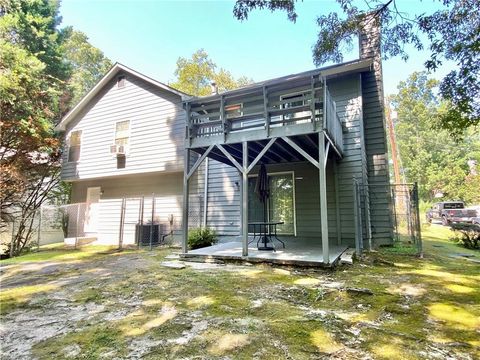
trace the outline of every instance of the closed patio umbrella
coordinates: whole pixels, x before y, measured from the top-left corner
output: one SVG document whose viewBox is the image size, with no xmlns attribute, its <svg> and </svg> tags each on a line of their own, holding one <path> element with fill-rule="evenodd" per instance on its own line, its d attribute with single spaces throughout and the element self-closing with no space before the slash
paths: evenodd
<svg viewBox="0 0 480 360">
<path fill-rule="evenodd" d="M 255 188 L 255 192 L 259 200 L 261 201 L 264 206 L 264 219 L 262 220 L 266 221 L 266 206 L 270 193 L 268 177 L 265 165 L 261 164 L 258 175 Z"/>
<path fill-rule="evenodd" d="M 265 165 L 261 164 L 258 175 L 257 180 L 255 187 L 255 192 L 257 196 L 263 205 L 263 213 L 264 217 L 262 221 L 267 222 L 267 204 L 270 194 L 269 184 L 267 172 Z M 267 247 L 267 235 L 266 237 L 267 230 L 267 226 L 264 226 L 265 232 L 263 239 L 263 247 L 259 247 L 259 250 L 273 250 L 273 247 Z"/>
</svg>

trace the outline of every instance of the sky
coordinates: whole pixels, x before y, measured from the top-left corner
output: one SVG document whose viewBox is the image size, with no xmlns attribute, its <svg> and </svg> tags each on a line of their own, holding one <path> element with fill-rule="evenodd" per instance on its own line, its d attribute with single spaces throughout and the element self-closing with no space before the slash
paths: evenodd
<svg viewBox="0 0 480 360">
<path fill-rule="evenodd" d="M 317 35 L 316 16 L 339 10 L 334 0 L 307 0 L 297 3 L 298 18 L 296 23 L 291 23 L 284 12 L 253 11 L 247 21 L 241 22 L 233 17 L 234 1 L 226 0 L 207 1 L 121 0 L 62 0 L 60 14 L 63 19 L 61 27 L 69 25 L 87 34 L 91 43 L 100 49 L 114 62 L 119 62 L 164 83 L 174 82 L 177 57 L 189 57 L 197 50 L 203 48 L 218 66 L 231 72 L 236 77 L 245 76 L 259 81 L 313 69 L 312 50 Z M 398 57 L 383 62 L 385 94 L 395 93 L 399 82 L 406 79 L 411 72 L 424 70 L 423 63 L 428 57 L 428 52 L 419 52 L 412 49 L 409 61 L 405 62 Z M 398 2 L 401 11 L 409 13 L 433 10 L 432 1 L 403 0 Z M 441 78 L 453 68 L 453 64 L 448 64 L 431 76 Z M 345 54 L 344 61 L 358 59 L 358 47 L 355 46 L 351 51 Z"/>
</svg>

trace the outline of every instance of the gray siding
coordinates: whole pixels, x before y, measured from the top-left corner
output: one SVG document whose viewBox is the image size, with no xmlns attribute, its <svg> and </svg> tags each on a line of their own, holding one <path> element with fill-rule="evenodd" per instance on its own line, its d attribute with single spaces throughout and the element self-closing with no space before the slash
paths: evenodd
<svg viewBox="0 0 480 360">
<path fill-rule="evenodd" d="M 234 183 L 240 184 L 240 180 L 237 169 L 211 159 L 209 161 L 208 191 L 207 226 L 215 228 L 220 235 L 235 236 L 240 235 L 240 219 L 241 215 L 240 208 L 240 193 L 239 186 Z"/>
<path fill-rule="evenodd" d="M 337 112 L 342 121 L 343 126 L 344 148 L 343 159 L 338 162 L 338 172 L 337 176 L 338 182 L 339 207 L 342 243 L 353 246 L 355 241 L 354 214 L 353 189 L 353 179 L 355 178 L 362 183 L 365 170 L 365 162 L 364 147 L 362 139 L 362 129 L 361 125 L 362 117 L 362 104 L 360 87 L 360 83 L 358 74 L 327 82 L 331 94 L 337 106 Z"/>
<path fill-rule="evenodd" d="M 64 153 L 62 176 L 63 180 L 78 180 L 130 174 L 137 174 L 162 171 L 167 172 L 183 171 L 184 130 L 185 118 L 180 97 L 169 92 L 158 88 L 126 73 L 125 87 L 117 88 L 115 79 L 111 81 L 86 107 L 67 127 L 66 138 L 75 130 L 82 130 L 82 135 L 80 159 L 77 163 L 67 163 L 68 150 Z M 130 127 L 129 150 L 126 157 L 126 167 L 122 169 L 117 169 L 116 157 L 110 154 L 109 148 L 114 142 L 116 121 L 130 120 Z"/>
<path fill-rule="evenodd" d="M 362 86 L 366 153 L 368 169 L 368 177 L 370 193 L 370 205 L 372 240 L 375 245 L 390 244 L 393 238 L 390 205 L 389 187 L 385 185 L 389 184 L 388 161 L 383 104 L 383 98 L 381 81 L 375 71 L 362 74 Z"/>
<path fill-rule="evenodd" d="M 156 205 L 158 220 L 166 226 L 169 213 L 174 215 L 176 235 L 180 232 L 182 201 L 184 126 L 185 117 L 180 97 L 155 87 L 127 74 L 125 87 L 118 90 L 113 80 L 67 128 L 67 135 L 74 130 L 83 130 L 80 162 L 74 163 L 64 162 L 62 177 L 73 182 L 73 202 L 85 202 L 87 188 L 97 186 L 102 188 L 99 235 L 100 242 L 114 242 L 118 240 L 120 205 L 122 197 L 136 198 L 156 193 Z M 343 121 L 344 157 L 338 163 L 337 175 L 338 189 L 334 187 L 335 182 L 331 157 L 327 166 L 327 182 L 329 237 L 331 244 L 337 243 L 337 219 L 340 223 L 342 243 L 353 246 L 355 237 L 353 199 L 353 178 L 372 185 L 388 183 L 386 145 L 379 80 L 375 72 L 347 76 L 328 81 L 329 91 L 336 102 L 338 114 Z M 240 230 L 240 190 L 236 182 L 240 182 L 236 169 L 210 159 L 207 180 L 205 165 L 201 166 L 191 180 L 189 219 L 190 228 L 202 225 L 205 214 L 204 201 L 205 183 L 208 189 L 207 226 L 214 227 L 221 236 L 238 237 Z M 268 172 L 295 171 L 297 236 L 319 241 L 321 237 L 320 220 L 318 170 L 307 162 L 271 165 L 267 166 Z M 376 196 L 364 204 L 371 216 L 372 235 L 375 244 L 391 242 L 391 229 L 388 196 Z M 116 169 L 116 160 L 109 152 L 109 145 L 113 144 L 115 123 L 123 120 L 131 120 L 130 142 L 126 168 Z M 127 211 L 126 239 L 133 239 L 134 225 L 138 218 L 138 203 L 132 199 Z M 151 202 L 145 202 L 145 214 L 151 210 Z M 340 218 L 335 217 L 338 204 Z M 339 203 L 334 202 L 337 191 Z"/>
<path fill-rule="evenodd" d="M 357 74 L 329 81 L 327 85 L 331 94 L 337 105 L 337 111 L 344 126 L 344 158 L 338 162 L 338 186 L 340 223 L 342 243 L 353 246 L 355 237 L 353 197 L 353 177 L 357 178 L 361 183 L 365 178 L 367 167 L 365 145 L 363 141 L 362 106 L 362 98 L 360 78 Z M 239 181 L 236 169 L 212 160 L 210 162 L 208 185 L 208 225 L 216 229 L 220 235 L 239 236 L 240 220 L 240 191 L 235 189 L 235 181 Z M 294 171 L 295 175 L 297 230 L 297 237 L 321 239 L 319 199 L 319 182 L 318 170 L 312 165 L 306 162 L 300 163 L 268 165 L 266 171 L 271 172 Z M 327 184 L 329 235 L 330 243 L 337 244 L 334 174 L 331 158 L 327 166 Z"/>
<path fill-rule="evenodd" d="M 236 169 L 218 162 L 210 160 L 208 190 L 208 211 L 207 224 L 218 232 L 222 236 L 235 237 L 240 235 L 240 193 L 235 184 L 239 179 Z M 296 228 L 298 237 L 307 238 L 312 238 L 312 241 L 320 241 L 321 237 L 319 195 L 319 176 L 318 171 L 312 164 L 305 162 L 285 164 L 275 164 L 267 165 L 267 172 L 272 173 L 293 171 L 295 182 Z M 334 182 L 332 164 L 327 165 L 327 185 L 328 207 L 329 233 L 330 242 L 333 244 L 337 242 L 336 226 Z M 251 174 L 257 174 L 258 168 L 254 168 Z"/>
</svg>

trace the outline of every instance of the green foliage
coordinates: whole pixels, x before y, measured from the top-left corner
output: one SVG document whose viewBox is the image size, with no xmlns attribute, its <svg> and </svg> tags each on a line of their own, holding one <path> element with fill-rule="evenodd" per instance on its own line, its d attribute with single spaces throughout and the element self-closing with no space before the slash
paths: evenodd
<svg viewBox="0 0 480 360">
<path fill-rule="evenodd" d="M 82 32 L 75 30 L 71 27 L 66 27 L 59 32 L 62 39 L 61 49 L 65 60 L 72 70 L 72 74 L 68 81 L 68 85 L 72 94 L 71 104 L 75 105 L 105 74 L 111 68 L 112 64 L 110 60 L 106 58 L 101 50 L 91 45 L 88 41 L 88 37 Z"/>
<path fill-rule="evenodd" d="M 217 237 L 216 233 L 213 229 L 206 227 L 201 227 L 189 231 L 188 240 L 188 244 L 190 249 L 195 249 L 213 245 L 217 242 Z"/>
<path fill-rule="evenodd" d="M 453 223 L 451 227 L 455 235 L 450 240 L 461 243 L 465 247 L 469 249 L 480 249 L 480 225 L 473 224 Z"/>
<path fill-rule="evenodd" d="M 26 246 L 32 234 L 33 216 L 42 203 L 48 199 L 49 190 L 58 183 L 60 148 L 60 143 L 53 132 L 53 125 L 61 111 L 61 97 L 66 91 L 65 81 L 70 74 L 68 67 L 61 60 L 60 40 L 56 28 L 59 22 L 58 11 L 59 3 L 54 1 L 21 1 L 11 0 L 2 2 L 0 6 L 0 58 L 2 76 L 0 78 L 0 106 L 2 134 L 0 141 L 0 171 L 2 175 L 0 198 L 2 222 L 9 221 L 14 215 L 19 217 L 14 238 L 13 253 L 18 254 Z"/>
<path fill-rule="evenodd" d="M 60 160 L 62 146 L 59 137 L 54 131 L 54 125 L 68 109 L 71 104 L 71 99 L 78 99 L 102 74 L 110 64 L 100 51 L 89 44 L 85 35 L 68 28 L 62 31 L 57 29 L 60 22 L 59 1 L 37 0 L 22 1 L 18 0 L 5 0 L 0 3 L 0 115 L 1 136 L 0 141 L 0 171 L 2 178 L 0 185 L 0 228 L 16 217 L 17 223 L 13 249 L 14 254 L 19 254 L 29 241 L 32 231 L 34 215 L 43 203 L 49 200 L 57 202 L 64 195 L 65 187 L 59 186 Z"/>
<path fill-rule="evenodd" d="M 463 142 L 457 142 L 447 130 L 440 130 L 434 126 L 448 105 L 435 94 L 439 82 L 428 78 L 425 73 L 413 73 L 407 80 L 399 84 L 398 93 L 391 98 L 392 104 L 399 118 L 395 121 L 395 132 L 404 175 L 407 182 L 419 181 L 419 195 L 423 201 L 433 201 L 435 193 L 443 193 L 446 199 L 456 200 L 461 199 L 471 204 L 480 199 L 480 186 L 475 186 L 480 182 L 479 175 L 472 174 L 468 164 L 468 160 L 475 160 L 480 164 L 480 135 L 473 130 L 463 131 Z"/>
<path fill-rule="evenodd" d="M 210 59 L 208 54 L 203 48 L 195 52 L 190 59 L 180 57 L 177 61 L 177 66 L 175 73 L 177 80 L 169 85 L 188 94 L 196 96 L 205 96 L 211 94 L 211 83 L 215 81 L 219 92 L 230 90 L 253 83 L 253 81 L 243 76 L 236 80 L 230 72 L 222 68 L 217 71 L 217 65 Z"/>
<path fill-rule="evenodd" d="M 364 2 L 349 0 L 336 0 L 344 16 L 334 12 L 320 15 L 317 19 L 319 30 L 317 40 L 313 47 L 313 60 L 317 66 L 329 61 L 342 62 L 345 49 L 351 50 L 354 40 L 367 23 L 377 20 L 381 22 L 381 50 L 384 58 L 399 56 L 406 61 L 410 57 L 406 45 L 412 45 L 417 51 L 428 47 L 430 58 L 424 63 L 427 70 L 436 70 L 445 58 L 456 63 L 458 69 L 449 73 L 440 83 L 440 93 L 444 99 L 448 100 L 450 105 L 441 115 L 438 124 L 459 138 L 465 129 L 480 124 L 480 103 L 477 98 L 480 91 L 480 39 L 479 35 L 480 13 L 480 2 L 476 0 L 445 0 L 437 3 L 437 10 L 431 13 L 420 11 L 415 15 L 410 16 L 401 6 L 413 6 L 409 1 L 405 5 L 395 0 L 368 0 Z M 245 0 L 237 0 L 233 10 L 234 16 L 240 20 L 246 20 L 250 11 L 257 9 L 281 10 L 287 12 L 289 20 L 295 22 L 297 18 L 295 7 L 296 0 L 261 0 L 257 1 Z M 420 34 L 425 35 L 428 40 L 423 39 Z"/>
</svg>

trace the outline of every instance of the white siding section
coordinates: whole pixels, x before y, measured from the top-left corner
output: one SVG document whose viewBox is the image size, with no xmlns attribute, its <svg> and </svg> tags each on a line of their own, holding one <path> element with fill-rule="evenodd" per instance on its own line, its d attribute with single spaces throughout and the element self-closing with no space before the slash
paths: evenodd
<svg viewBox="0 0 480 360">
<path fill-rule="evenodd" d="M 80 160 L 74 163 L 68 163 L 65 152 L 62 176 L 64 180 L 94 179 L 100 177 L 163 171 L 168 172 L 183 171 L 184 130 L 185 116 L 180 97 L 164 90 L 159 89 L 148 83 L 129 74 L 126 74 L 125 87 L 117 88 L 115 81 L 111 81 L 69 125 L 66 132 L 67 140 L 71 131 L 82 130 L 82 138 Z M 110 145 L 114 144 L 115 128 L 115 122 L 130 120 L 130 136 L 125 168 L 117 169 L 117 162 L 116 157 L 110 154 Z"/>
<path fill-rule="evenodd" d="M 135 225 L 139 219 L 139 210 L 140 198 L 144 195 L 144 223 L 151 222 L 152 206 L 152 194 L 155 194 L 155 202 L 154 221 L 160 223 L 163 233 L 169 231 L 168 217 L 172 213 L 174 220 L 174 233 L 178 239 L 181 227 L 182 205 L 182 185 L 183 173 L 156 173 L 154 174 L 102 179 L 77 182 L 73 183 L 72 202 L 85 202 L 87 187 L 99 186 L 103 192 L 99 204 L 99 223 L 97 237 L 99 243 L 110 244 L 118 244 L 120 223 L 121 205 L 123 197 L 127 198 L 126 205 L 124 235 L 124 244 L 134 243 Z"/>
</svg>

